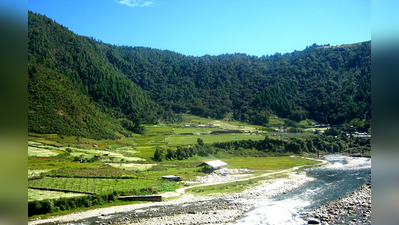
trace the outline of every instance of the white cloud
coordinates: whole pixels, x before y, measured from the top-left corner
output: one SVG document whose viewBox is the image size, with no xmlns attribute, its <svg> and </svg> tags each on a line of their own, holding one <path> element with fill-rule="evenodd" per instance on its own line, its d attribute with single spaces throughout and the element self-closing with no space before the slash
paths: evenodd
<svg viewBox="0 0 399 225">
<path fill-rule="evenodd" d="M 132 7 L 140 7 L 149 6 L 155 4 L 155 2 L 151 0 L 150 1 L 138 0 L 114 0 L 120 4 L 122 4 Z"/>
</svg>

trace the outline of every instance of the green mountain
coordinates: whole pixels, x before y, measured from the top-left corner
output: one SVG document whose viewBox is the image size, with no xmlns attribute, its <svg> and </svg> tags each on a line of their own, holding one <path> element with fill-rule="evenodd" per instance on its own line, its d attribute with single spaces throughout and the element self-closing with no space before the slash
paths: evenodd
<svg viewBox="0 0 399 225">
<path fill-rule="evenodd" d="M 216 56 L 207 55 L 200 57 L 187 56 L 174 52 L 141 47 L 115 46 L 90 38 L 77 35 L 48 18 L 28 11 L 28 47 L 29 101 L 28 108 L 29 132 L 66 134 L 102 138 L 115 138 L 115 131 L 128 136 L 130 132 L 141 132 L 140 123 L 172 122 L 178 118 L 174 114 L 187 112 L 200 116 L 221 119 L 231 112 L 236 120 L 257 124 L 266 124 L 270 115 L 275 114 L 296 121 L 308 118 L 325 123 L 337 124 L 348 122 L 354 119 L 371 121 L 371 41 L 349 45 L 335 46 L 313 44 L 302 51 L 258 57 L 244 54 L 227 54 Z"/>
</svg>

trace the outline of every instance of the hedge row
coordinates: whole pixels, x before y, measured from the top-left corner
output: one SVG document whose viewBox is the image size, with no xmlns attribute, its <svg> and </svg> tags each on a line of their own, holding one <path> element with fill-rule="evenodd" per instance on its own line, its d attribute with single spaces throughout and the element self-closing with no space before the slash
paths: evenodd
<svg viewBox="0 0 399 225">
<path fill-rule="evenodd" d="M 153 180 L 159 179 L 161 178 L 145 177 L 133 175 L 129 175 L 113 176 L 115 175 L 107 176 L 99 176 L 83 175 L 71 174 L 73 175 L 61 174 L 46 174 L 45 176 L 48 177 L 70 178 L 84 178 L 103 179 L 134 179 Z M 44 177 L 43 175 L 42 177 L 35 177 L 34 179 L 40 179 Z M 33 179 L 33 178 L 31 179 L 32 181 Z"/>
<path fill-rule="evenodd" d="M 32 201 L 28 202 L 28 217 L 36 215 L 51 213 L 62 211 L 70 210 L 74 209 L 85 208 L 98 205 L 103 205 L 108 203 L 112 203 L 120 200 L 117 200 L 117 197 L 123 195 L 150 195 L 156 193 L 155 189 L 151 188 L 147 188 L 139 190 L 134 190 L 127 192 L 119 192 L 115 191 L 111 193 L 98 195 L 91 195 L 76 197 L 69 198 L 49 199 L 44 200 L 40 201 Z"/>
</svg>

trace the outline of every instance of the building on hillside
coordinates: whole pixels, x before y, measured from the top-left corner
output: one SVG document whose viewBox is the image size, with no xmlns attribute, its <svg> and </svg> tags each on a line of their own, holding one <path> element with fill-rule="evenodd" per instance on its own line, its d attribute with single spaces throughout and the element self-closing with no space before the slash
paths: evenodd
<svg viewBox="0 0 399 225">
<path fill-rule="evenodd" d="M 168 176 L 162 176 L 162 179 L 172 181 L 180 181 L 180 176 L 170 175 L 166 175 Z"/>
<path fill-rule="evenodd" d="M 209 169 L 209 167 L 214 170 L 221 169 L 221 167 L 226 165 L 228 164 L 220 160 L 213 160 L 215 161 L 211 161 L 205 162 L 197 166 L 198 167 L 206 167 L 204 168 L 208 167 Z"/>
</svg>

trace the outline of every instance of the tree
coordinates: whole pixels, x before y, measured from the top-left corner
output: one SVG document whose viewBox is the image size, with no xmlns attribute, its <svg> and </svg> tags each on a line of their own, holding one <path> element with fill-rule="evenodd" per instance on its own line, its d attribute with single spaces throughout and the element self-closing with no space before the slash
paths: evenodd
<svg viewBox="0 0 399 225">
<path fill-rule="evenodd" d="M 175 151 L 169 148 L 167 150 L 166 158 L 169 160 L 174 160 L 175 158 Z"/>
<path fill-rule="evenodd" d="M 182 147 L 180 146 L 178 146 L 177 149 L 176 155 L 178 160 L 182 160 L 187 158 L 185 153 Z"/>
<path fill-rule="evenodd" d="M 295 127 L 293 128 L 297 127 L 297 123 L 295 121 L 287 119 L 285 119 L 284 122 L 284 126 L 287 127 Z"/>
<path fill-rule="evenodd" d="M 163 156 L 163 149 L 159 147 L 157 147 L 155 152 L 154 153 L 154 161 L 162 162 Z"/>
<path fill-rule="evenodd" d="M 293 142 L 289 143 L 288 145 L 286 145 L 284 150 L 286 151 L 284 152 L 293 152 L 295 154 L 300 154 L 301 152 L 301 146 L 299 144 Z"/>
<path fill-rule="evenodd" d="M 198 138 L 197 141 L 198 145 L 203 146 L 204 144 L 203 140 L 200 138 Z"/>
<path fill-rule="evenodd" d="M 233 111 L 233 119 L 263 125 L 267 122 L 268 114 L 272 113 L 298 122 L 306 118 L 333 124 L 340 124 L 351 121 L 356 118 L 367 123 L 371 118 L 371 41 L 345 46 L 330 48 L 323 48 L 315 44 L 303 51 L 296 51 L 290 54 L 256 57 L 243 54 L 228 54 L 216 56 L 190 57 L 173 52 L 141 47 L 113 46 L 85 37 L 76 35 L 45 16 L 28 11 L 28 131 L 36 133 L 52 133 L 97 138 L 118 138 L 117 132 L 127 136 L 131 135 L 131 131 L 142 134 L 146 130 L 139 124 L 149 124 L 160 120 L 172 122 L 184 119 L 174 114 L 191 110 L 191 114 L 221 119 Z M 90 115 L 93 119 L 82 122 L 82 115 Z"/>
<path fill-rule="evenodd" d="M 291 114 L 289 118 L 294 121 L 297 122 L 299 122 L 306 119 L 307 115 L 307 112 L 303 110 L 293 110 L 292 109 Z"/>
</svg>

